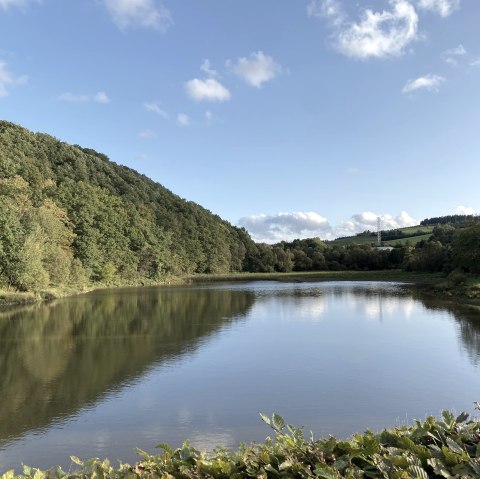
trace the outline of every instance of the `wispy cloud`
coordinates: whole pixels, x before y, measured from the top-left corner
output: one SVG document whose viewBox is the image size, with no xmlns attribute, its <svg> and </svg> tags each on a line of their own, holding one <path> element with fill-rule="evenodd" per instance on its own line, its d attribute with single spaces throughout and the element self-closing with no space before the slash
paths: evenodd
<svg viewBox="0 0 480 479">
<path fill-rule="evenodd" d="M 131 28 L 148 28 L 164 32 L 173 24 L 171 15 L 168 9 L 160 2 L 153 0 L 103 0 L 108 12 L 117 26 L 122 29 Z"/>
<path fill-rule="evenodd" d="M 191 125 L 192 123 L 191 119 L 190 118 L 187 114 L 183 113 L 179 113 L 177 116 L 177 125 L 183 127 L 187 127 Z"/>
<path fill-rule="evenodd" d="M 143 139 L 152 139 L 157 137 L 157 135 L 154 131 L 147 129 L 139 132 L 138 136 Z"/>
<path fill-rule="evenodd" d="M 254 87 L 259 88 L 265 83 L 272 80 L 281 73 L 282 67 L 274 61 L 272 57 L 266 55 L 261 51 L 253 52 L 248 58 L 244 57 L 238 58 L 236 62 L 227 61 L 227 67 L 229 68 L 237 75 L 250 85 Z"/>
<path fill-rule="evenodd" d="M 65 92 L 57 96 L 57 100 L 62 102 L 71 103 L 83 103 L 94 102 L 102 104 L 106 104 L 111 102 L 110 98 L 107 95 L 103 90 L 92 95 L 90 94 L 79 93 Z"/>
<path fill-rule="evenodd" d="M 390 0 L 391 9 L 376 12 L 368 9 L 363 12 L 361 21 L 350 24 L 340 30 L 337 36 L 337 45 L 340 51 L 348 56 L 364 59 L 371 57 L 380 58 L 395 56 L 402 54 L 410 43 L 417 39 L 418 23 L 418 16 L 414 8 L 407 0 Z"/>
<path fill-rule="evenodd" d="M 460 4 L 460 0 L 417 0 L 418 7 L 425 10 L 431 11 L 438 14 L 443 17 L 446 17 L 452 14 L 455 10 L 459 8 Z"/>
<path fill-rule="evenodd" d="M 445 50 L 442 54 L 442 57 L 446 63 L 447 63 L 454 66 L 457 65 L 459 59 L 466 56 L 467 52 L 463 45 L 461 44 L 460 44 L 456 47 Z"/>
<path fill-rule="evenodd" d="M 97 92 L 93 97 L 93 101 L 98 102 L 96 103 L 106 104 L 111 102 L 110 98 L 107 95 L 104 91 L 99 91 L 101 92 Z"/>
<path fill-rule="evenodd" d="M 8 68 L 6 63 L 0 60 L 0 97 L 4 97 L 8 95 L 10 88 L 20 85 L 28 83 L 28 78 L 26 75 L 18 76 L 14 75 Z"/>
<path fill-rule="evenodd" d="M 186 82 L 185 86 L 188 96 L 197 101 L 214 101 L 221 102 L 228 101 L 231 97 L 230 91 L 217 80 L 212 78 L 202 80 L 196 78 Z"/>
<path fill-rule="evenodd" d="M 445 78 L 441 76 L 433 74 L 429 74 L 412 80 L 408 80 L 402 90 L 402 93 L 411 93 L 417 90 L 425 90 L 429 91 L 438 92 L 441 85 L 445 82 Z"/>
<path fill-rule="evenodd" d="M 211 125 L 213 120 L 213 113 L 209 110 L 207 110 L 204 115 L 207 125 Z"/>
<path fill-rule="evenodd" d="M 246 228 L 252 236 L 255 241 L 270 243 L 274 243 L 284 240 L 289 241 L 298 238 L 318 237 L 331 240 L 338 237 L 354 235 L 366 230 L 377 231 L 377 218 L 381 218 L 381 228 L 386 230 L 418 225 L 419 221 L 413 218 L 403 210 L 398 216 L 387 214 L 382 215 L 371 212 L 364 212 L 352 215 L 349 219 L 335 226 L 331 225 L 327 218 L 316 212 L 279 213 L 274 215 L 261 214 L 244 217 L 238 221 L 239 226 Z"/>
<path fill-rule="evenodd" d="M 344 23 L 345 19 L 345 15 L 342 6 L 338 0 L 311 0 L 307 6 L 307 15 L 310 17 L 321 17 L 326 18 L 331 20 L 335 26 L 339 26 Z"/>
<path fill-rule="evenodd" d="M 200 67 L 201 71 L 202 71 L 208 75 L 208 76 L 215 77 L 219 76 L 218 72 L 214 69 L 213 69 L 209 60 L 208 59 L 204 59 Z"/>
<path fill-rule="evenodd" d="M 146 111 L 155 113 L 159 115 L 165 119 L 168 119 L 169 117 L 168 113 L 164 110 L 161 107 L 158 103 L 154 102 L 144 102 L 143 105 Z"/>
<path fill-rule="evenodd" d="M 6 10 L 10 8 L 11 7 L 22 8 L 22 9 L 26 7 L 30 3 L 41 3 L 41 0 L 0 0 L 0 8 L 4 10 Z"/>
</svg>

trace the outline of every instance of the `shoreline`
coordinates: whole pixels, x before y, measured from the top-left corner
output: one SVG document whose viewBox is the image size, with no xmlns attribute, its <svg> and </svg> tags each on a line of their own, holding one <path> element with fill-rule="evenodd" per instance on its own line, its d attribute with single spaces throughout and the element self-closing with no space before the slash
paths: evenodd
<svg viewBox="0 0 480 479">
<path fill-rule="evenodd" d="M 11 290 L 0 291 L 0 308 L 7 308 L 45 303 L 58 299 L 86 294 L 96 291 L 123 288 L 161 287 L 228 282 L 273 281 L 297 283 L 304 282 L 351 281 L 369 281 L 402 282 L 421 287 L 423 294 L 440 299 L 479 306 L 480 302 L 480 282 L 472 284 L 453 285 L 448 283 L 448 279 L 442 273 L 430 273 L 408 272 L 397 270 L 381 270 L 377 271 L 327 271 L 254 273 L 202 274 L 171 277 L 162 282 L 119 283 L 98 285 L 83 290 L 65 289 L 56 288 L 38 292 L 23 292 Z"/>
</svg>

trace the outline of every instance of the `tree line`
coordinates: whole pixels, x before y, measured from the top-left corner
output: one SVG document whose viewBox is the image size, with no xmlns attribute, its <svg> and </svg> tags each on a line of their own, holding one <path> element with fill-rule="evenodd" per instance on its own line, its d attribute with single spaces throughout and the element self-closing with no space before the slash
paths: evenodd
<svg viewBox="0 0 480 479">
<path fill-rule="evenodd" d="M 402 269 L 408 271 L 449 273 L 455 270 L 476 274 L 480 273 L 480 223 L 473 222 L 460 225 L 439 225 L 435 227 L 429 240 L 423 240 L 413 245 L 408 243 L 395 245 L 391 250 L 379 249 L 372 245 L 337 245 L 333 243 L 326 243 L 317 238 L 295 240 L 291 242 L 282 242 L 272 245 L 258 244 L 254 255 L 247 257 L 246 271 L 263 272 L 322 271 Z"/>
<path fill-rule="evenodd" d="M 77 290 L 93 284 L 137 284 L 161 282 L 172 276 L 201 273 L 320 271 L 403 269 L 414 271 L 450 272 L 456 269 L 473 273 L 480 273 L 480 224 L 473 218 L 449 225 L 437 220 L 431 239 L 412 245 L 395 246 L 391 251 L 380 250 L 368 245 L 337 245 L 312 238 L 268 245 L 254 242 L 245 229 L 235 227 L 195 203 L 182 199 L 161 185 L 129 168 L 115 164 L 104 155 L 93 150 L 66 144 L 48 135 L 32 132 L 3 120 L 0 124 L 0 288 L 13 288 L 24 291 L 39 291 L 50 288 L 65 287 Z M 392 230 L 393 236 L 400 237 L 404 233 Z"/>
</svg>

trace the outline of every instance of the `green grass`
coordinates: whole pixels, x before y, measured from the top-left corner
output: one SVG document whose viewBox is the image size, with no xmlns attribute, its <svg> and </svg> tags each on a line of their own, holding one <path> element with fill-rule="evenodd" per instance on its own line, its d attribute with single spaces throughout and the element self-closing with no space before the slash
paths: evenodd
<svg viewBox="0 0 480 479">
<path fill-rule="evenodd" d="M 431 236 L 431 234 L 429 233 L 424 235 L 418 236 L 414 236 L 406 238 L 391 240 L 383 242 L 383 244 L 391 246 L 393 246 L 397 244 L 401 244 L 403 245 L 408 243 L 409 244 L 413 246 L 423 240 L 427 241 Z"/>
<path fill-rule="evenodd" d="M 382 270 L 378 271 L 324 271 L 302 272 L 278 273 L 235 273 L 219 275 L 203 274 L 184 277 L 185 282 L 194 283 L 223 282 L 248 281 L 273 281 L 296 282 L 319 281 L 399 281 L 426 284 L 432 284 L 443 279 L 443 275 L 439 273 L 429 273 L 407 272 L 399 270 Z"/>
<path fill-rule="evenodd" d="M 42 300 L 39 296 L 32 292 L 22 292 L 6 290 L 2 290 L 0 293 L 0 306 L 6 306 L 26 304 L 32 304 Z"/>
<path fill-rule="evenodd" d="M 396 244 L 404 244 L 408 241 L 413 246 L 423 240 L 428 240 L 433 232 L 433 226 L 415 226 L 411 227 L 401 228 L 399 230 L 403 233 L 411 236 L 404 238 L 385 241 L 381 243 L 392 246 Z M 376 244 L 376 236 L 349 236 L 351 237 L 339 238 L 328 242 L 328 244 L 345 246 L 354 244 L 357 245 L 367 245 Z M 419 230 L 423 233 L 423 235 L 415 236 Z"/>
</svg>

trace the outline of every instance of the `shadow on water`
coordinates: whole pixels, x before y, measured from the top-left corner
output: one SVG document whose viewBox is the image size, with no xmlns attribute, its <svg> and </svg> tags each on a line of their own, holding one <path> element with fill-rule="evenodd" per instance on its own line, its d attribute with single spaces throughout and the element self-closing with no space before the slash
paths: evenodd
<svg viewBox="0 0 480 479">
<path fill-rule="evenodd" d="M 246 315 L 254 301 L 253 293 L 224 290 L 204 290 L 201 295 L 196 289 L 145 288 L 100 292 L 43 305 L 0 313 L 0 397 L 7 400 L 0 400 L 0 445 L 19 437 L 29 431 L 44 427 L 97 401 L 106 393 L 138 378 L 147 371 L 150 366 L 168 361 L 193 352 L 201 343 L 230 323 Z"/>
</svg>

